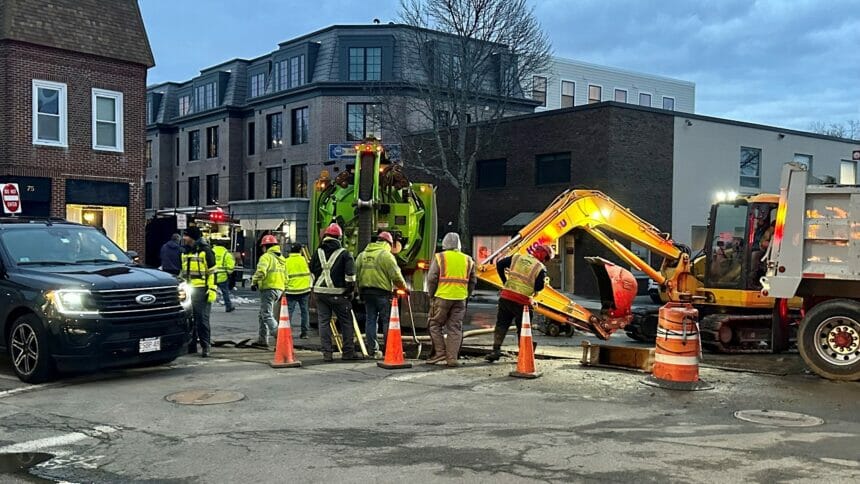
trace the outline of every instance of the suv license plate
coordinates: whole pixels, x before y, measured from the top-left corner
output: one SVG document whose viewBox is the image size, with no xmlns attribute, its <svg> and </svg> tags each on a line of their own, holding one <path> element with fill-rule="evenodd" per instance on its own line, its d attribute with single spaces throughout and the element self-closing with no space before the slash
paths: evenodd
<svg viewBox="0 0 860 484">
<path fill-rule="evenodd" d="M 139 353 L 144 353 L 151 352 L 160 351 L 161 347 L 160 342 L 160 337 L 155 337 L 151 338 L 139 339 Z"/>
</svg>

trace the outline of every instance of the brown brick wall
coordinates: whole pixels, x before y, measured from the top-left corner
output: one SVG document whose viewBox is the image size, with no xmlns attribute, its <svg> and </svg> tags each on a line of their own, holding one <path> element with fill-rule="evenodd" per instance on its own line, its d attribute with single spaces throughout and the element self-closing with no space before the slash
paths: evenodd
<svg viewBox="0 0 860 484">
<path fill-rule="evenodd" d="M 128 211 L 128 248 L 144 254 L 144 200 L 143 183 L 146 167 L 145 156 L 146 70 L 145 66 L 62 50 L 9 41 L 0 41 L 0 127 L 0 175 L 44 176 L 53 178 L 52 216 L 65 217 L 65 180 L 71 178 L 128 183 L 130 200 Z M 60 82 L 67 84 L 68 120 L 68 148 L 36 146 L 32 142 L 32 79 Z M 92 87 L 123 92 L 124 132 L 124 153 L 118 153 L 92 150 Z"/>
</svg>

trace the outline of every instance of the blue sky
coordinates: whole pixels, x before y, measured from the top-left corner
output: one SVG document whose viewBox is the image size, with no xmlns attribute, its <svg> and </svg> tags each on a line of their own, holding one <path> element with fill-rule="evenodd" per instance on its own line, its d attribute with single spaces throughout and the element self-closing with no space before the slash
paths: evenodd
<svg viewBox="0 0 860 484">
<path fill-rule="evenodd" d="M 860 118 L 860 0 L 534 0 L 535 13 L 548 35 L 557 56 L 695 81 L 697 113 L 806 130 L 813 121 L 839 122 Z M 332 24 L 370 23 L 375 17 L 385 22 L 397 19 L 398 0 L 339 1 L 335 0 L 139 0 L 157 64 L 149 73 L 149 83 L 191 78 L 204 68 L 234 57 L 254 57 L 275 49 L 278 43 Z"/>
</svg>

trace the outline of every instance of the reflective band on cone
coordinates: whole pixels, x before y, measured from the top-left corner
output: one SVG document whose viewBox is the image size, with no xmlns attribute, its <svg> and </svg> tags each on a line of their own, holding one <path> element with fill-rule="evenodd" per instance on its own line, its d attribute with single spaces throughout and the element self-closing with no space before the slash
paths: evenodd
<svg viewBox="0 0 860 484">
<path fill-rule="evenodd" d="M 685 303 L 669 303 L 660 308 L 652 375 L 645 379 L 642 383 L 663 388 L 679 390 L 699 390 L 712 389 L 713 386 L 699 380 L 699 364 L 701 352 L 701 348 L 698 325 L 698 311 L 689 304 Z"/>
<path fill-rule="evenodd" d="M 270 364 L 271 368 L 285 368 L 302 367 L 301 361 L 296 360 L 294 354 L 293 341 L 289 316 L 289 312 L 286 297 L 281 297 L 280 313 L 274 358 Z"/>
<path fill-rule="evenodd" d="M 519 348 L 517 364 L 517 369 L 509 374 L 513 377 L 534 379 L 542 375 L 536 371 L 533 340 L 531 328 L 529 307 L 524 305 L 519 342 Z"/>
<path fill-rule="evenodd" d="M 385 357 L 383 361 L 377 363 L 378 367 L 386 369 L 396 369 L 411 368 L 412 364 L 405 361 L 402 343 L 402 339 L 400 325 L 398 298 L 394 297 L 392 301 L 391 311 L 388 331 L 386 336 Z"/>
</svg>

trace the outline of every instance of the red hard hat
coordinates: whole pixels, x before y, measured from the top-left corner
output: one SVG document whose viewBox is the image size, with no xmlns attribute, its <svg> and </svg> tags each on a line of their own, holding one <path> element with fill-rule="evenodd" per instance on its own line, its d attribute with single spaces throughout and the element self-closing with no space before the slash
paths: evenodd
<svg viewBox="0 0 860 484">
<path fill-rule="evenodd" d="M 324 236 L 329 236 L 339 238 L 343 237 L 343 233 L 341 227 L 336 223 L 331 223 L 324 232 Z"/>
<path fill-rule="evenodd" d="M 262 238 L 261 242 L 261 246 L 272 245 L 278 245 L 279 243 L 277 239 L 274 235 L 266 235 Z"/>
<path fill-rule="evenodd" d="M 554 252 L 551 246 L 544 244 L 538 246 L 533 249 L 533 255 L 542 262 L 545 262 L 553 258 Z"/>
<path fill-rule="evenodd" d="M 384 232 L 379 233 L 377 237 L 378 240 L 383 240 L 389 243 L 389 245 L 393 246 L 394 242 L 393 237 L 391 233 L 386 231 L 382 231 Z"/>
</svg>

